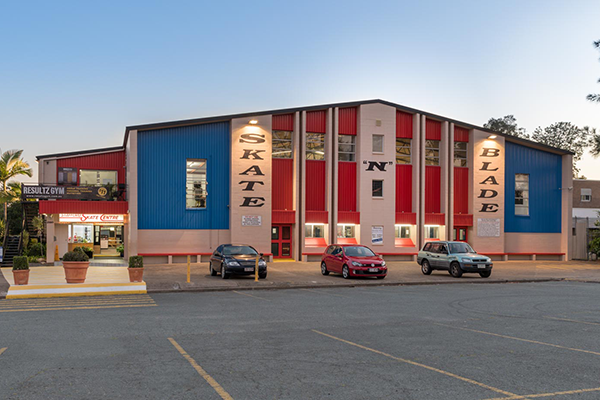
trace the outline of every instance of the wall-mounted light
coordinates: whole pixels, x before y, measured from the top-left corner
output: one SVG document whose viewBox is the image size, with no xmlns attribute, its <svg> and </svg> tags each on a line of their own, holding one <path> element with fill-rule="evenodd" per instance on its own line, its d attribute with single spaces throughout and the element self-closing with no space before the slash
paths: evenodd
<svg viewBox="0 0 600 400">
<path fill-rule="evenodd" d="M 258 120 L 254 119 L 253 119 L 248 122 L 248 123 L 252 125 L 254 125 L 258 124 Z"/>
<path fill-rule="evenodd" d="M 488 139 L 492 139 L 492 140 L 497 138 L 497 135 L 493 134 L 491 135 L 490 136 L 489 134 Z"/>
</svg>

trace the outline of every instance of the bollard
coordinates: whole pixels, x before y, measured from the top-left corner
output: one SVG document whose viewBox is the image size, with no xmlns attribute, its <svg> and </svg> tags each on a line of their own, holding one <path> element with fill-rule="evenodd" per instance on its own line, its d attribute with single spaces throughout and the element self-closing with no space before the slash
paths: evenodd
<svg viewBox="0 0 600 400">
<path fill-rule="evenodd" d="M 255 282 L 258 282 L 259 280 L 259 260 L 260 256 L 257 256 L 256 260 L 255 261 Z"/>
<path fill-rule="evenodd" d="M 188 255 L 187 258 L 187 283 L 190 283 L 191 279 L 190 262 L 190 255 Z"/>
<path fill-rule="evenodd" d="M 56 244 L 55 249 L 54 261 L 58 261 L 60 260 L 59 256 L 58 245 L 57 246 Z"/>
</svg>

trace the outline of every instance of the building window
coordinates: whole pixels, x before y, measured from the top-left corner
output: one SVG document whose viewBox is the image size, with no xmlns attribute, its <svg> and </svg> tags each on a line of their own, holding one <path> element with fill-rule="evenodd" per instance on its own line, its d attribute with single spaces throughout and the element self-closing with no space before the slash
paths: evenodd
<svg viewBox="0 0 600 400">
<path fill-rule="evenodd" d="M 515 214 L 520 215 L 529 216 L 529 174 L 515 174 Z"/>
<path fill-rule="evenodd" d="M 395 238 L 410 239 L 410 225 L 395 225 Z"/>
<path fill-rule="evenodd" d="M 581 191 L 581 202 L 591 202 L 592 198 L 592 190 L 590 189 L 582 188 Z"/>
<path fill-rule="evenodd" d="M 425 238 L 428 239 L 439 239 L 440 237 L 440 227 L 437 225 L 425 225 Z"/>
<path fill-rule="evenodd" d="M 307 133 L 306 140 L 306 160 L 325 160 L 325 134 L 317 133 Z"/>
<path fill-rule="evenodd" d="M 285 158 L 289 159 L 293 157 L 292 131 L 273 130 L 272 135 L 272 158 Z"/>
<path fill-rule="evenodd" d="M 324 238 L 324 229 L 325 229 L 323 224 L 306 224 L 305 227 L 305 237 L 308 238 Z"/>
<path fill-rule="evenodd" d="M 355 161 L 355 141 L 356 137 L 352 135 L 338 135 L 338 157 L 339 161 Z"/>
<path fill-rule="evenodd" d="M 396 164 L 411 164 L 411 139 L 403 138 L 396 138 Z"/>
<path fill-rule="evenodd" d="M 440 141 L 434 140 L 426 140 L 425 145 L 425 164 L 432 166 L 440 166 Z"/>
<path fill-rule="evenodd" d="M 382 135 L 376 135 L 376 134 L 372 136 L 372 152 L 375 153 L 382 153 L 384 152 L 383 147 L 384 149 L 384 136 Z"/>
<path fill-rule="evenodd" d="M 468 142 L 454 142 L 454 167 L 468 167 L 467 160 L 467 154 Z"/>
<path fill-rule="evenodd" d="M 187 166 L 186 175 L 186 209 L 202 209 L 206 208 L 207 204 L 207 163 L 205 159 L 186 159 Z"/>
<path fill-rule="evenodd" d="M 78 172 L 77 168 L 58 167 L 58 174 L 57 181 L 58 185 L 68 185 L 77 186 L 77 178 Z"/>
<path fill-rule="evenodd" d="M 372 197 L 382 198 L 383 196 L 383 180 L 373 180 L 372 183 Z"/>
<path fill-rule="evenodd" d="M 118 183 L 117 175 L 117 171 L 111 170 L 80 170 L 80 186 L 102 186 L 110 184 L 114 185 Z"/>
<path fill-rule="evenodd" d="M 353 224 L 338 224 L 337 227 L 337 237 L 340 238 L 355 238 L 355 225 Z"/>
</svg>

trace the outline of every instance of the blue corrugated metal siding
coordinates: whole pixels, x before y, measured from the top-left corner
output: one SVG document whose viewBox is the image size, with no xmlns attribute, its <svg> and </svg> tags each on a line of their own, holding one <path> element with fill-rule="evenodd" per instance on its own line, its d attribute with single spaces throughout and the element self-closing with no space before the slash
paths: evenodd
<svg viewBox="0 0 600 400">
<path fill-rule="evenodd" d="M 230 130 L 228 122 L 223 122 L 184 127 L 138 132 L 138 229 L 229 229 L 230 167 Z M 208 193 L 207 208 L 202 210 L 186 210 L 185 198 L 186 192 L 186 159 L 207 159 L 207 189 Z"/>
<path fill-rule="evenodd" d="M 514 232 L 561 233 L 561 193 L 562 171 L 562 156 L 534 149 L 509 142 L 506 142 L 505 175 L 505 232 Z M 529 216 L 515 216 L 515 177 L 517 173 L 529 174 Z"/>
</svg>

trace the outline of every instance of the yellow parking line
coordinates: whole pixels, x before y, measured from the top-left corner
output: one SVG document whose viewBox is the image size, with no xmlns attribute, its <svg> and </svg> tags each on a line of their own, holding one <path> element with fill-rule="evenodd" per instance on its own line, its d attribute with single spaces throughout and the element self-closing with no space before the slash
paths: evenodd
<svg viewBox="0 0 600 400">
<path fill-rule="evenodd" d="M 73 310 L 94 309 L 117 308 L 145 307 L 153 307 L 158 305 L 156 304 L 145 304 L 141 305 L 135 304 L 129 305 L 121 305 L 99 306 L 94 306 L 72 307 L 64 307 L 42 308 L 15 309 L 5 310 L 0 310 L 0 313 L 15 312 L 40 311 L 45 311 L 68 310 Z"/>
<path fill-rule="evenodd" d="M 582 349 L 572 348 L 564 346 L 543 342 L 532 340 L 514 337 L 506 335 L 472 329 L 460 327 L 444 324 L 438 323 L 434 323 L 434 324 L 461 330 L 490 335 L 503 338 L 520 341 L 536 344 L 548 346 L 562 349 L 591 354 L 600 356 L 600 353 L 592 351 Z"/>
<path fill-rule="evenodd" d="M 350 298 L 350 296 L 346 296 L 337 294 L 334 294 L 327 292 L 320 291 L 308 289 L 301 289 L 299 290 L 307 291 L 315 293 L 328 295 L 333 296 L 346 298 Z"/>
<path fill-rule="evenodd" d="M 578 394 L 583 393 L 593 392 L 600 391 L 600 387 L 598 388 L 594 388 L 574 390 L 564 391 L 559 392 L 547 393 L 534 394 L 524 395 L 525 398 L 535 398 L 552 397 L 562 395 Z M 501 397 L 497 398 L 484 399 L 487 400 L 508 400 L 517 399 L 520 397 Z"/>
<path fill-rule="evenodd" d="M 171 343 L 180 353 L 192 366 L 199 374 L 203 378 L 204 378 L 209 385 L 217 392 L 222 399 L 227 400 L 233 400 L 233 398 L 224 390 L 222 386 L 213 379 L 193 358 L 172 338 L 167 338 Z"/>
<path fill-rule="evenodd" d="M 328 334 L 313 329 L 312 331 L 316 333 L 330 338 L 371 352 L 405 363 L 427 369 L 462 381 L 473 384 L 498 393 L 503 394 L 512 399 L 525 399 L 526 397 L 496 388 L 474 380 L 467 378 L 433 367 L 410 360 L 397 357 L 381 351 L 377 350 Z"/>
<path fill-rule="evenodd" d="M 233 293 L 250 297 L 263 300 L 266 301 L 271 301 L 268 299 L 256 296 L 249 294 L 236 291 L 233 291 Z"/>
<path fill-rule="evenodd" d="M 600 325 L 600 323 L 583 321 L 569 319 L 565 318 L 551 317 L 545 317 L 543 318 L 549 319 L 563 321 L 571 322 L 576 323 L 592 325 Z"/>
<path fill-rule="evenodd" d="M 5 348 L 0 348 L 0 355 L 2 355 L 7 349 L 7 347 L 3 347 Z"/>
</svg>

